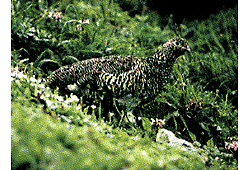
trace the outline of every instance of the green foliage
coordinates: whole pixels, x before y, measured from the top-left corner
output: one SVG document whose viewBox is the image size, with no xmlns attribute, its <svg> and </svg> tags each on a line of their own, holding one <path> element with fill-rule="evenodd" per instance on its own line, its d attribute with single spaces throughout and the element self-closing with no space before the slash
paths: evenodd
<svg viewBox="0 0 250 170">
<path fill-rule="evenodd" d="M 212 148 L 213 146 L 214 148 L 214 144 L 212 139 L 211 139 L 207 141 L 207 146 Z"/>
<path fill-rule="evenodd" d="M 135 133 L 129 136 L 124 131 L 107 125 L 102 121 L 97 121 L 92 115 L 88 115 L 84 112 L 78 109 L 77 98 L 72 95 L 64 100 L 58 95 L 58 91 L 52 94 L 47 87 L 42 93 L 40 90 L 44 89 L 40 80 L 32 77 L 22 76 L 16 73 L 16 77 L 12 76 L 12 88 L 11 93 L 12 97 L 11 106 L 11 117 L 12 125 L 11 129 L 12 159 L 12 169 L 46 169 L 50 168 L 63 169 L 72 169 L 72 167 L 79 169 L 104 169 L 102 168 L 113 169 L 127 168 L 136 169 L 160 169 L 168 167 L 179 169 L 191 168 L 206 169 L 204 158 L 192 153 L 182 151 L 178 148 L 167 145 L 161 145 L 153 142 L 147 137 L 143 138 Z M 143 127 L 149 131 L 151 128 L 151 123 L 147 118 L 143 118 Z M 214 166 L 218 168 L 223 166 L 218 163 L 211 159 Z M 41 101 L 36 101 L 33 99 L 41 99 L 46 102 L 45 107 Z M 159 124 L 165 124 L 160 121 L 156 120 Z"/>
<path fill-rule="evenodd" d="M 147 132 L 151 132 L 151 123 L 149 119 L 145 117 L 141 117 L 142 121 L 142 125 L 144 130 Z"/>
<path fill-rule="evenodd" d="M 163 31 L 158 27 L 145 22 L 144 16 L 138 16 L 134 18 L 129 17 L 126 13 L 121 11 L 117 4 L 113 3 L 108 3 L 104 1 L 88 2 L 80 2 L 74 1 L 74 3 L 66 5 L 66 1 L 48 6 L 41 1 L 36 3 L 32 2 L 21 2 L 14 0 L 12 2 L 12 51 L 16 50 L 19 56 L 12 59 L 20 61 L 25 53 L 31 62 L 35 62 L 35 66 L 39 67 L 41 60 L 47 59 L 55 61 L 61 66 L 67 64 L 69 64 L 62 59 L 66 56 L 73 56 L 79 60 L 87 59 L 101 56 L 95 52 L 99 52 L 102 55 L 108 54 L 119 54 L 139 56 L 143 57 L 153 54 L 157 47 L 165 42 L 175 34 L 167 29 Z M 46 66 L 41 69 L 48 75 L 52 64 L 52 69 L 58 67 L 49 62 L 45 62 Z M 33 15 L 21 15 L 24 11 L 28 11 Z M 111 53 L 109 49 L 114 49 Z"/>
<path fill-rule="evenodd" d="M 12 76 L 11 86 L 12 138 L 12 169 L 50 169 L 73 169 L 117 169 L 121 168 L 142 169 L 194 169 L 206 169 L 199 158 L 185 154 L 170 147 L 163 148 L 155 144 L 151 144 L 146 137 L 142 139 L 139 135 L 144 134 L 133 124 L 121 123 L 112 116 L 112 122 L 118 122 L 126 134 L 103 123 L 102 119 L 96 121 L 94 116 L 87 115 L 87 109 L 81 111 L 78 98 L 74 95 L 67 96 L 63 99 L 56 89 L 55 93 L 41 85 L 43 78 L 61 66 L 73 63 L 80 60 L 116 54 L 120 55 L 124 54 L 145 57 L 150 56 L 155 53 L 157 47 L 176 35 L 186 38 L 190 42 L 191 56 L 181 56 L 173 66 L 173 70 L 163 92 L 158 96 L 156 100 L 143 107 L 143 116 L 142 127 L 147 131 L 153 130 L 150 123 L 149 118 L 167 119 L 164 127 L 174 132 L 178 136 L 191 142 L 195 141 L 200 143 L 206 148 L 210 155 L 207 165 L 211 169 L 217 169 L 221 167 L 227 169 L 236 169 L 237 163 L 233 158 L 220 154 L 216 146 L 224 153 L 224 143 L 230 135 L 238 138 L 238 66 L 237 7 L 211 16 L 208 20 L 182 24 L 173 30 L 171 26 L 167 25 L 161 29 L 149 14 L 129 16 L 124 12 L 112 1 L 52 1 L 25 1 L 11 0 L 11 64 L 15 71 L 20 73 L 18 77 Z M 94 115 L 101 113 L 100 106 L 96 103 L 97 108 L 93 110 Z M 130 1 L 135 4 L 135 8 L 141 8 L 139 1 Z M 124 117 L 130 110 L 120 110 Z M 236 151 L 227 151 L 236 157 Z"/>
<path fill-rule="evenodd" d="M 186 154 L 182 164 L 177 164 L 171 156 L 174 151 L 177 159 L 181 157 L 182 152 L 178 150 L 169 147 L 160 149 L 161 145 L 152 142 L 150 139 L 138 137 L 130 137 L 125 133 L 120 130 L 112 128 L 101 122 L 97 122 L 88 115 L 81 115 L 81 117 L 75 112 L 71 111 L 70 107 L 64 110 L 56 110 L 67 117 L 73 117 L 72 120 L 77 117 L 86 123 L 80 127 L 75 125 L 70 122 L 64 121 L 61 122 L 45 113 L 41 106 L 31 102 L 27 102 L 29 98 L 30 94 L 22 95 L 22 93 L 16 93 L 24 88 L 25 82 L 13 80 L 12 87 L 18 87 L 19 82 L 23 86 L 12 90 L 12 95 L 14 96 L 11 107 L 12 114 L 11 118 L 12 124 L 11 130 L 12 158 L 12 169 L 46 169 L 50 168 L 61 169 L 72 169 L 73 167 L 79 169 L 101 169 L 105 168 L 110 169 L 118 169 L 127 167 L 133 169 L 150 169 L 152 166 L 158 169 L 167 164 L 178 169 L 185 165 L 193 168 L 198 162 L 200 168 L 204 169 L 205 165 L 200 158 L 195 158 L 190 154 Z M 192 164 L 186 159 L 194 160 Z M 23 101 L 25 99 L 28 104 L 24 104 Z M 25 91 L 30 88 L 23 89 Z M 72 103 L 72 107 L 76 104 Z"/>
<path fill-rule="evenodd" d="M 213 52 L 222 54 L 227 55 L 236 56 L 238 51 L 238 37 L 237 14 L 237 5 L 234 9 L 231 8 L 226 11 L 221 11 L 217 14 L 211 14 L 209 19 L 202 21 L 197 20 L 193 22 L 189 23 L 180 27 L 180 32 L 181 36 L 189 38 L 192 43 L 190 48 L 195 51 L 201 53 Z"/>
</svg>

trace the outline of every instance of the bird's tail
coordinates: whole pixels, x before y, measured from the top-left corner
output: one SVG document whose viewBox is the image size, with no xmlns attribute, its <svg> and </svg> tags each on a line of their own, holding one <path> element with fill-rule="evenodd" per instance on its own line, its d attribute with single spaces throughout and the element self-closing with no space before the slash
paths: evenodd
<svg viewBox="0 0 250 170">
<path fill-rule="evenodd" d="M 59 86 L 63 84 L 70 84 L 70 82 L 68 82 L 72 79 L 69 78 L 70 72 L 69 74 L 70 68 L 69 70 L 70 66 L 64 66 L 62 67 L 61 67 L 53 72 L 52 73 L 51 75 L 47 77 L 46 82 L 46 86 L 52 87 Z"/>
</svg>

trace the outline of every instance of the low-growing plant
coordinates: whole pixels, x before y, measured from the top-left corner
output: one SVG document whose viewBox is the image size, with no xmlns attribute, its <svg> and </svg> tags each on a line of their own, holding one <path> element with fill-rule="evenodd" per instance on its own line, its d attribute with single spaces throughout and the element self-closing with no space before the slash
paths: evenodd
<svg viewBox="0 0 250 170">
<path fill-rule="evenodd" d="M 95 99 L 94 104 L 82 110 L 84 106 L 80 103 L 82 90 L 62 92 L 57 90 L 52 92 L 50 88 L 45 88 L 43 84 L 44 78 L 54 70 L 64 65 L 71 64 L 78 61 L 108 55 L 132 55 L 142 57 L 150 56 L 156 51 L 156 47 L 162 44 L 171 37 L 178 35 L 185 38 L 190 42 L 191 56 L 181 56 L 173 66 L 173 70 L 163 92 L 159 95 L 155 101 L 143 106 L 143 113 L 140 118 L 141 122 L 131 115 L 137 115 L 138 110 L 132 108 L 124 109 L 118 106 L 119 116 L 110 114 L 109 123 L 115 129 L 102 130 L 102 132 L 110 135 L 119 134 L 114 127 L 118 126 L 128 134 L 135 138 L 143 136 L 143 141 L 150 137 L 154 137 L 161 126 L 174 132 L 177 137 L 193 142 L 200 143 L 210 154 L 206 165 L 215 169 L 222 166 L 234 169 L 238 153 L 238 110 L 237 77 L 238 63 L 237 54 L 238 50 L 237 41 L 237 8 L 223 11 L 216 15 L 212 15 L 209 20 L 187 24 L 167 26 L 161 28 L 152 22 L 149 15 L 136 15 L 132 18 L 124 12 L 112 1 L 73 1 L 70 5 L 66 0 L 49 2 L 45 1 L 25 1 L 11 0 L 11 20 L 12 24 L 11 33 L 11 94 L 12 114 L 13 168 L 37 168 L 38 161 L 47 169 L 57 165 L 51 162 L 53 156 L 56 162 L 68 159 L 73 162 L 80 162 L 81 143 L 77 143 L 77 137 L 68 137 L 68 127 L 78 128 L 88 126 L 103 125 L 102 112 L 99 99 Z M 125 167 L 131 167 L 133 161 L 122 157 L 121 159 L 111 158 L 110 163 L 114 160 L 118 163 L 112 166 L 95 161 L 96 165 L 90 163 L 87 165 L 79 164 L 79 170 L 83 167 L 97 169 L 110 167 L 114 169 L 119 167 L 119 161 Z M 87 154 L 86 159 L 97 156 L 102 144 L 94 137 L 96 133 L 90 130 L 90 141 L 82 145 L 88 146 L 94 143 L 98 146 L 93 148 L 93 153 Z M 53 131 L 57 137 L 51 137 L 50 133 L 44 135 L 36 130 L 35 124 L 30 123 L 32 119 L 40 125 L 49 120 L 48 128 L 44 127 L 43 131 Z M 186 168 L 181 165 L 187 158 L 177 159 L 170 164 L 168 168 Z M 120 155 L 123 151 L 118 152 L 107 149 L 100 155 Z M 28 137 L 28 132 L 42 136 L 34 139 Z M 137 149 L 138 143 L 125 148 L 125 150 Z M 64 155 L 55 156 L 54 153 L 63 148 Z M 168 163 L 158 163 L 155 167 L 167 167 Z M 75 153 L 79 159 L 70 158 L 69 153 Z M 140 163 L 144 161 L 135 153 L 133 158 L 138 158 Z M 71 168 L 73 166 L 65 167 L 61 163 L 58 168 Z M 228 140 L 228 136 L 235 136 L 234 140 Z M 59 132 L 52 127 L 59 125 Z M 157 151 L 155 154 L 162 155 L 166 153 Z M 31 116 L 38 115 L 40 120 Z M 52 143 L 51 148 L 44 147 Z M 139 162 L 133 168 L 139 168 Z M 155 165 L 151 164 L 145 167 L 153 167 Z M 152 159 L 144 158 L 151 163 Z M 230 155 L 221 154 L 222 151 Z M 65 123 L 57 125 L 60 121 Z M 124 140 L 117 137 L 118 141 Z M 59 140 L 60 145 L 55 145 Z M 52 118 L 47 119 L 48 114 Z M 156 120 L 153 124 L 150 120 Z M 37 152 L 32 150 L 38 148 Z M 165 121 L 163 125 L 161 119 Z M 201 169 L 205 168 L 201 165 Z"/>
</svg>

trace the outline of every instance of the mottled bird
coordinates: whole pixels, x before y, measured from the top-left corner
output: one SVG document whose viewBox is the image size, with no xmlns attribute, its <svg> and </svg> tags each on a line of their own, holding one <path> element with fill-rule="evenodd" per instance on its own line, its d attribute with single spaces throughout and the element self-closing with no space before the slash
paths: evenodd
<svg viewBox="0 0 250 170">
<path fill-rule="evenodd" d="M 141 106 L 155 99 L 156 96 L 161 92 L 169 77 L 175 60 L 186 52 L 191 50 L 189 49 L 188 42 L 184 39 L 178 37 L 170 40 L 160 47 L 157 53 L 150 57 L 143 58 L 123 55 L 121 56 L 108 56 L 100 58 L 94 58 L 75 63 L 70 66 L 64 66 L 53 72 L 47 79 L 47 84 L 50 86 L 56 86 L 60 87 L 75 83 L 80 89 L 86 89 L 90 92 L 102 91 L 104 95 L 105 110 L 104 116 L 106 117 L 113 104 L 113 98 L 117 99 L 120 101 L 130 102 L 130 99 L 135 99 Z"/>
</svg>

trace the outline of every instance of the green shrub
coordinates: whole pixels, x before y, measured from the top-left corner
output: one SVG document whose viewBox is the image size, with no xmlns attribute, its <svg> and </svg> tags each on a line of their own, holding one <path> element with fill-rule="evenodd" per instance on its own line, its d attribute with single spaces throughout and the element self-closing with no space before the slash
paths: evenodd
<svg viewBox="0 0 250 170">
<path fill-rule="evenodd" d="M 52 1 L 23 1 L 13 0 L 11 5 L 11 66 L 17 71 L 25 73 L 21 77 L 12 79 L 11 86 L 12 122 L 12 163 L 13 169 L 24 168 L 38 168 L 45 169 L 57 166 L 55 162 L 59 162 L 57 169 L 69 169 L 73 166 L 80 168 L 94 169 L 126 167 L 138 168 L 146 159 L 149 163 L 143 168 L 160 168 L 154 164 L 151 158 L 140 159 L 138 154 L 133 155 L 134 159 L 138 158 L 138 162 L 128 159 L 121 150 L 115 151 L 111 149 L 101 151 L 100 146 L 106 145 L 91 137 L 97 135 L 93 129 L 85 141 L 78 140 L 77 135 L 68 135 L 83 132 L 77 128 L 94 125 L 95 117 L 86 118 L 87 109 L 82 112 L 73 96 L 68 96 L 62 100 L 60 94 L 52 94 L 49 89 L 41 86 L 42 79 L 61 66 L 73 63 L 80 60 L 110 55 L 131 55 L 143 57 L 150 56 L 156 52 L 158 46 L 177 35 L 186 38 L 190 43 L 191 55 L 179 57 L 173 67 L 173 71 L 164 91 L 158 96 L 156 100 L 143 107 L 143 121 L 151 118 L 166 119 L 165 128 L 173 131 L 177 136 L 192 142 L 197 141 L 212 148 L 216 146 L 222 151 L 228 138 L 233 136 L 238 138 L 238 87 L 237 28 L 237 8 L 232 9 L 213 15 L 207 21 L 196 21 L 191 23 L 161 27 L 157 26 L 157 21 L 153 21 L 150 14 L 129 16 L 120 9 L 118 5 L 110 1 Z M 178 167 L 177 169 L 189 168 L 195 164 L 185 165 L 186 157 L 171 162 L 168 168 Z M 132 136 L 145 133 L 137 129 L 132 125 L 127 126 L 121 124 L 124 130 Z M 212 160 L 207 165 L 213 167 L 220 166 L 221 162 Z M 100 114 L 101 110 L 96 102 L 95 114 Z M 144 129 L 150 130 L 149 123 L 144 123 Z M 82 146 L 91 148 L 92 152 L 88 153 Z M 75 133 L 68 129 L 68 124 L 75 129 Z M 117 137 L 118 141 L 129 140 L 122 137 Z M 45 95 L 50 96 L 45 100 L 40 98 Z M 60 123 L 51 117 L 59 119 L 65 123 Z M 157 155 L 164 155 L 164 152 L 157 151 Z M 230 159 L 226 161 L 231 164 L 236 163 Z M 71 163 L 63 164 L 63 159 Z M 86 136 L 81 134 L 79 138 L 86 138 Z M 121 110 L 122 114 L 130 110 Z M 103 124 L 101 118 L 97 124 Z M 114 133 L 106 130 L 102 133 Z M 161 168 L 169 165 L 163 163 Z M 78 163 L 85 159 L 85 163 Z M 107 156 L 111 159 L 102 159 Z M 236 152 L 232 152 L 236 158 Z M 205 168 L 200 164 L 201 169 Z M 65 104 L 68 100 L 72 101 Z"/>
</svg>

